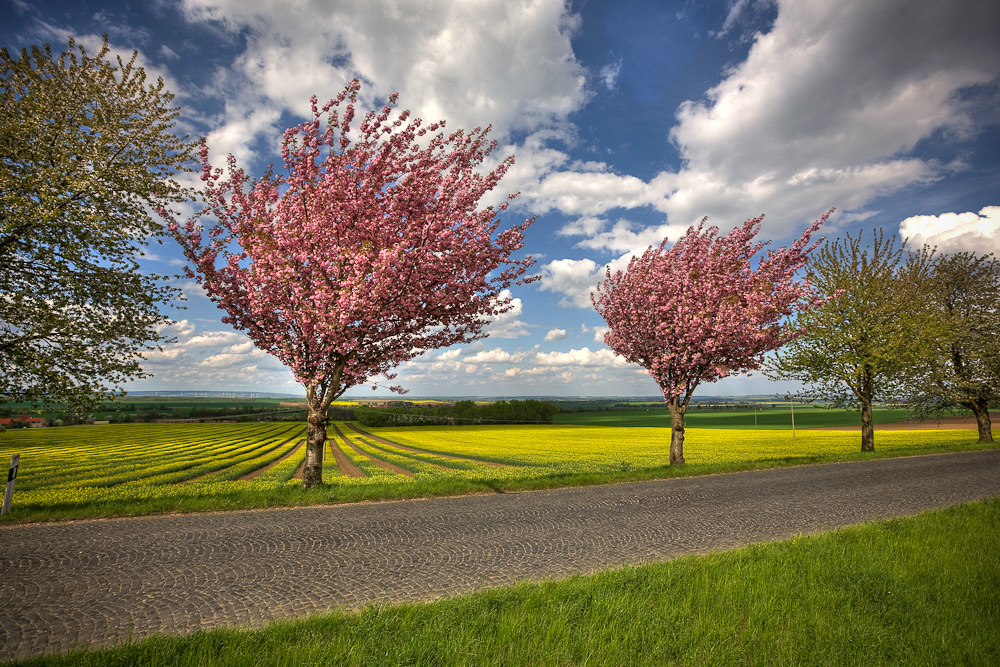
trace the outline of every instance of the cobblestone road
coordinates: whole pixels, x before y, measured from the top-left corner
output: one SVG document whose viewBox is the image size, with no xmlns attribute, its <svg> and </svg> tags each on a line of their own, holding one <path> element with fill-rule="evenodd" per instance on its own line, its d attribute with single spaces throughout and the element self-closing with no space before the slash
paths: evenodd
<svg viewBox="0 0 1000 667">
<path fill-rule="evenodd" d="M 72 647 L 101 647 L 156 633 L 186 633 L 215 626 L 260 625 L 272 619 L 384 601 L 427 599 L 530 579 L 553 578 L 826 530 L 870 520 L 901 516 L 1000 494 L 1000 450 L 839 464 L 563 490 L 413 501 L 3 527 L 0 531 L 0 660 L 64 651 Z"/>
</svg>

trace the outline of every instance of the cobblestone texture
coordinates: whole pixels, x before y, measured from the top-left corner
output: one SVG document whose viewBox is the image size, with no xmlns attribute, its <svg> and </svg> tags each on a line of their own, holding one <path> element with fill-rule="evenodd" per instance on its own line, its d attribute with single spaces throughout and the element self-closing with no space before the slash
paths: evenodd
<svg viewBox="0 0 1000 667">
<path fill-rule="evenodd" d="M 1000 495 L 1000 450 L 827 465 L 585 488 L 427 500 L 14 526 L 0 528 L 0 661 L 83 647 L 103 647 L 157 633 L 184 633 L 220 626 L 259 626 L 269 620 L 379 602 L 430 599 L 525 580 L 541 580 L 815 532 Z"/>
</svg>

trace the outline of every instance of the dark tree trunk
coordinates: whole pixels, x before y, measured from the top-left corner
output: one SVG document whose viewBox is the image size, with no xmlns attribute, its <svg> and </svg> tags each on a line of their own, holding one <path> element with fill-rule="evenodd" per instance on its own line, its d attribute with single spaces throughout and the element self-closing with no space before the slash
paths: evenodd
<svg viewBox="0 0 1000 667">
<path fill-rule="evenodd" d="M 870 395 L 862 397 L 861 402 L 862 429 L 861 448 L 862 451 L 874 451 L 874 426 L 872 412 L 872 401 Z"/>
<path fill-rule="evenodd" d="M 988 409 L 988 402 L 984 400 L 977 400 L 962 405 L 964 405 L 972 410 L 976 418 L 979 438 L 977 442 L 984 443 L 994 443 L 992 435 L 991 418 Z"/>
<path fill-rule="evenodd" d="M 314 400 L 308 400 L 306 459 L 303 488 L 310 488 L 320 485 L 322 481 L 323 455 L 325 446 L 328 417 L 325 410 L 321 410 L 321 406 L 315 404 Z"/>
<path fill-rule="evenodd" d="M 669 399 L 667 404 L 671 419 L 671 440 L 669 461 L 670 465 L 681 465 L 685 463 L 683 452 L 683 447 L 685 430 L 684 425 L 684 417 L 686 410 L 686 405 L 682 405 L 679 397 L 674 397 Z"/>
</svg>

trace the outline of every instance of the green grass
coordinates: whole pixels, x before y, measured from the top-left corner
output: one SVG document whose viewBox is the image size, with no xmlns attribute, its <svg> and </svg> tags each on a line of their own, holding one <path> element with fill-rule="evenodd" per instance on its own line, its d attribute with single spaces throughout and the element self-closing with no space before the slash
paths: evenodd
<svg viewBox="0 0 1000 667">
<path fill-rule="evenodd" d="M 786 406 L 755 410 L 736 410 L 722 409 L 700 410 L 694 407 L 689 408 L 685 418 L 685 428 L 713 428 L 791 430 L 791 410 Z M 556 424 L 602 426 L 650 427 L 670 428 L 669 413 L 662 404 L 628 409 L 620 409 L 605 411 L 557 413 L 554 419 Z M 859 427 L 861 420 L 859 411 L 836 408 L 826 408 L 802 405 L 794 407 L 795 429 L 842 426 Z M 877 408 L 873 410 L 874 424 L 882 424 L 906 421 L 910 415 L 907 409 Z"/>
<path fill-rule="evenodd" d="M 216 630 L 179 638 L 162 636 L 112 650 L 28 661 L 24 665 L 311 665 L 623 665 L 1000 665 L 1000 498 L 905 518 L 729 551 L 538 584 L 529 583 L 423 604 L 369 607 L 357 613 L 338 612 L 301 621 L 286 621 L 257 630 Z"/>
</svg>

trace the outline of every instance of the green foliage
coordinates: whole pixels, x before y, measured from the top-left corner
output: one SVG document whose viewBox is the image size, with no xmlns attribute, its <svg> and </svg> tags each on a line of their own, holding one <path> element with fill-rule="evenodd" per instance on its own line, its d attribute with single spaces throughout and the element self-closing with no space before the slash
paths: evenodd
<svg viewBox="0 0 1000 667">
<path fill-rule="evenodd" d="M 685 419 L 688 428 L 775 430 L 791 430 L 791 415 L 789 405 L 780 406 L 763 406 L 757 410 L 732 407 L 725 409 L 688 409 Z M 622 409 L 613 411 L 563 412 L 556 416 L 554 421 L 559 424 L 630 427 L 655 427 L 670 428 L 670 414 L 661 404 L 647 408 Z M 847 409 L 796 405 L 794 411 L 795 424 L 797 429 L 819 428 L 835 426 L 854 427 L 860 425 L 860 415 L 856 409 Z M 905 408 L 875 407 L 873 411 L 873 423 L 882 424 L 905 421 L 911 413 Z"/>
<path fill-rule="evenodd" d="M 925 249 L 915 253 L 906 253 L 905 244 L 898 244 L 894 236 L 887 239 L 880 230 L 874 232 L 872 246 L 862 245 L 861 238 L 846 237 L 826 244 L 813 257 L 808 272 L 809 280 L 829 301 L 798 316 L 797 323 L 805 332 L 774 355 L 766 372 L 771 379 L 798 380 L 808 385 L 803 398 L 829 400 L 837 404 L 860 405 L 862 412 L 862 449 L 874 448 L 871 415 L 872 401 L 899 399 L 906 370 L 920 358 L 941 325 L 927 306 L 931 253 Z"/>
<path fill-rule="evenodd" d="M 924 357 L 910 368 L 908 387 L 916 417 L 927 417 L 959 405 L 972 410 L 985 422 L 981 437 L 989 437 L 989 419 L 988 406 L 1000 399 L 1000 262 L 991 256 L 978 256 L 972 252 L 940 256 L 934 264 L 928 293 L 929 305 L 942 325 Z"/>
<path fill-rule="evenodd" d="M 115 393 L 129 378 L 145 377 L 140 365 L 142 351 L 156 348 L 165 319 L 157 307 L 173 300 L 178 293 L 160 284 L 159 276 L 140 275 L 137 259 L 149 239 L 165 232 L 161 218 L 171 218 L 173 205 L 190 198 L 191 192 L 172 179 L 180 172 L 188 171 L 194 145 L 173 132 L 178 111 L 162 80 L 149 84 L 134 52 L 130 60 L 109 60 L 107 39 L 94 57 L 70 39 L 67 52 L 54 56 L 48 44 L 21 51 L 19 59 L 0 48 L 0 294 L 0 398 L 61 400 L 81 409 Z"/>
<path fill-rule="evenodd" d="M 554 415 L 559 411 L 558 407 L 546 401 L 528 400 L 503 400 L 480 405 L 470 400 L 461 400 L 452 405 L 445 404 L 432 407 L 406 407 L 374 408 L 363 406 L 355 407 L 353 419 L 366 426 L 388 426 L 466 424 L 501 424 L 552 423 Z"/>
</svg>

